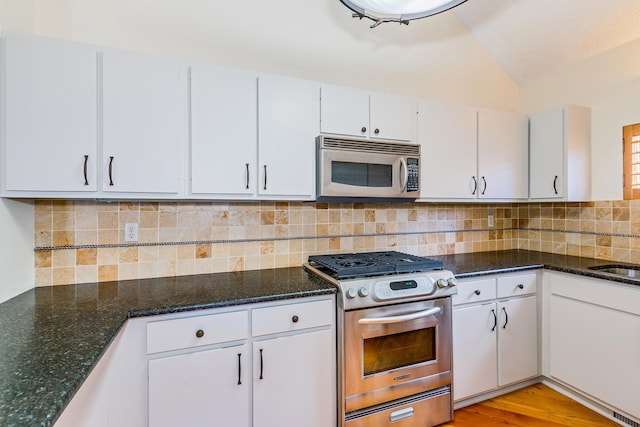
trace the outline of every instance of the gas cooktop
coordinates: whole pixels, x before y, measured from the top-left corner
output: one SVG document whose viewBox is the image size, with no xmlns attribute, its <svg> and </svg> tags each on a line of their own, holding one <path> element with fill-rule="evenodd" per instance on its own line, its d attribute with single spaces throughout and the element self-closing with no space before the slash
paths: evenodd
<svg viewBox="0 0 640 427">
<path fill-rule="evenodd" d="M 386 251 L 382 252 L 375 252 L 309 256 L 309 264 L 326 274 L 339 280 L 354 278 L 429 271 L 442 269 L 444 264 L 440 261 L 394 251 Z"/>
</svg>

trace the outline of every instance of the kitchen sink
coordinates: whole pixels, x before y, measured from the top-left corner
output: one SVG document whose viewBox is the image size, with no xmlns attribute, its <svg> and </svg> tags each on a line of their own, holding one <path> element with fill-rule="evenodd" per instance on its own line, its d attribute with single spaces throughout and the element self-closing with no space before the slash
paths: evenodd
<svg viewBox="0 0 640 427">
<path fill-rule="evenodd" d="M 603 265 L 599 266 L 588 267 L 592 270 L 615 275 L 628 278 L 639 279 L 640 281 L 640 266 L 616 265 Z"/>
</svg>

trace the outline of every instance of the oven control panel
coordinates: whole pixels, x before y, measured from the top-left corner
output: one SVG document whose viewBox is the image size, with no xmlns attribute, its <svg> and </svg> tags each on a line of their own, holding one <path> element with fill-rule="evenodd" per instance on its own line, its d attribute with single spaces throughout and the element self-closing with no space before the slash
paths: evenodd
<svg viewBox="0 0 640 427">
<path fill-rule="evenodd" d="M 431 278 L 425 277 L 417 277 L 415 278 L 399 279 L 395 280 L 393 279 L 376 282 L 373 287 L 372 298 L 379 301 L 416 296 L 425 296 L 432 295 L 436 290 L 435 282 Z"/>
<path fill-rule="evenodd" d="M 456 281 L 452 273 L 446 270 L 438 270 L 427 273 L 415 273 L 401 274 L 346 281 L 340 284 L 343 296 L 341 303 L 343 309 L 355 309 L 387 304 L 391 302 L 438 298 L 453 295 L 457 293 Z"/>
</svg>

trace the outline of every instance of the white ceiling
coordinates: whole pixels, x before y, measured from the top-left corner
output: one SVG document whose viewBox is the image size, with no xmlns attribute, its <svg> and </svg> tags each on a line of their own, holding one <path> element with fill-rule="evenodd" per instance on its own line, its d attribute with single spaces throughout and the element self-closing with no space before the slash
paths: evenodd
<svg viewBox="0 0 640 427">
<path fill-rule="evenodd" d="M 531 80 L 611 49 L 636 39 L 640 38 L 640 0 L 469 0 L 452 11 L 469 29 L 518 84 L 523 84 Z"/>
</svg>

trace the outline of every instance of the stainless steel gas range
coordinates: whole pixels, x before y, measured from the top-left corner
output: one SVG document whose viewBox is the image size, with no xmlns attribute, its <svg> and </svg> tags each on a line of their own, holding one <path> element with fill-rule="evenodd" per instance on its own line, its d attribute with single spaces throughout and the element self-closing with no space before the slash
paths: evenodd
<svg viewBox="0 0 640 427">
<path fill-rule="evenodd" d="M 405 427 L 429 427 L 452 420 L 452 403 L 451 296 L 457 293 L 456 282 L 452 273 L 443 269 L 442 263 L 436 260 L 391 251 L 350 254 L 310 256 L 305 266 L 309 271 L 334 284 L 338 289 L 338 352 L 340 427 L 375 427 L 382 426 Z"/>
</svg>

